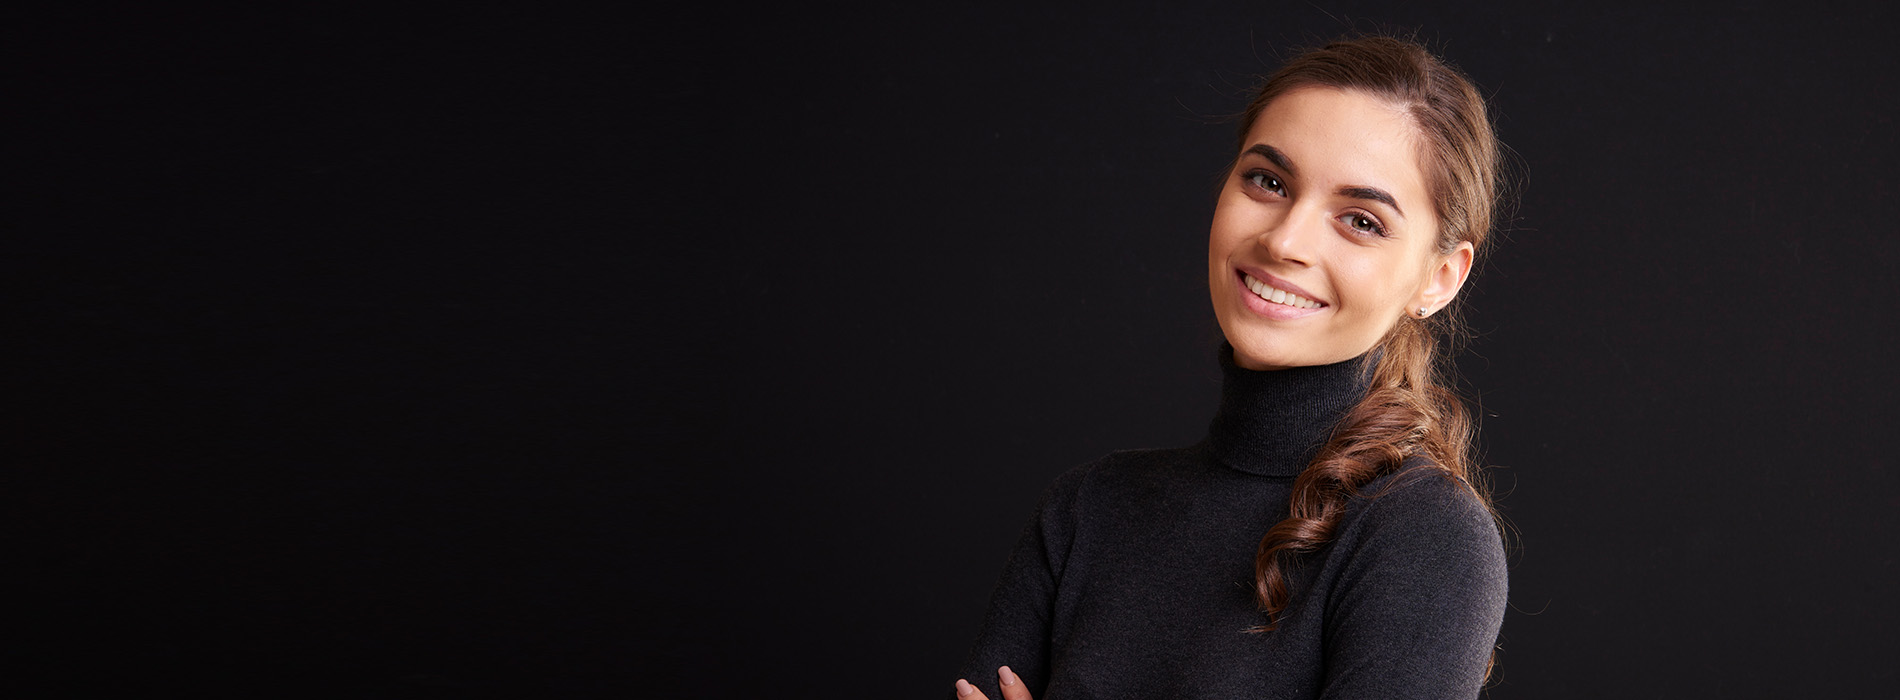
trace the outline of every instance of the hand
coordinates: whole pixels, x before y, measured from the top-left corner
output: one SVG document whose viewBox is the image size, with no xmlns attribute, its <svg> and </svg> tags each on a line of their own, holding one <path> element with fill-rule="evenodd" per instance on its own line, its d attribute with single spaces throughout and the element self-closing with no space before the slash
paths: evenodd
<svg viewBox="0 0 1900 700">
<path fill-rule="evenodd" d="M 1032 700 L 1031 694 L 1012 670 L 1007 665 L 998 668 L 999 683 L 1004 700 Z M 988 700 L 987 696 L 965 680 L 959 679 L 956 683 L 956 691 L 960 700 Z"/>
</svg>

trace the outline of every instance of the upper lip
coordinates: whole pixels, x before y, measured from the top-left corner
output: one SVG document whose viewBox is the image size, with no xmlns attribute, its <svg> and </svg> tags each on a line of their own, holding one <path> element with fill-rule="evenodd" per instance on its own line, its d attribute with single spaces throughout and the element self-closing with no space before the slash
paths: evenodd
<svg viewBox="0 0 1900 700">
<path fill-rule="evenodd" d="M 1312 300 L 1323 305 L 1330 305 L 1326 301 L 1292 283 L 1264 272 L 1256 268 L 1242 266 L 1238 268 L 1240 272 L 1259 280 L 1268 286 Z"/>
</svg>

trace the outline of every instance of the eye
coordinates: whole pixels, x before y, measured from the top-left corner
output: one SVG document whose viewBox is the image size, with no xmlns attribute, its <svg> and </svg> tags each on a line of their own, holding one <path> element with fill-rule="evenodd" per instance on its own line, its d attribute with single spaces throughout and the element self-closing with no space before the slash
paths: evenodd
<svg viewBox="0 0 1900 700">
<path fill-rule="evenodd" d="M 1286 194 L 1284 184 L 1277 176 L 1266 172 L 1256 171 L 1247 175 L 1247 179 L 1253 186 L 1266 191 L 1284 196 Z"/>
<path fill-rule="evenodd" d="M 1337 218 L 1356 232 L 1383 237 L 1387 235 L 1385 227 L 1377 220 L 1362 212 L 1349 212 Z"/>
</svg>

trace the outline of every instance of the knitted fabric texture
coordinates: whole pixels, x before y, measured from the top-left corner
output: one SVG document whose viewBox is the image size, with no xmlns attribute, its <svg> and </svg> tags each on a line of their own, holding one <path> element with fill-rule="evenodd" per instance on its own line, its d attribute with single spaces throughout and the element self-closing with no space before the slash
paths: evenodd
<svg viewBox="0 0 1900 700">
<path fill-rule="evenodd" d="M 1228 346 L 1221 351 L 1224 377 L 1220 408 L 1204 441 L 1185 448 L 1116 452 L 1068 471 L 1049 487 L 1003 572 L 977 642 L 961 672 L 993 700 L 1001 698 L 995 668 L 1009 664 L 1039 700 L 1078 698 L 1476 698 L 1505 609 L 1507 580 L 1501 540 L 1491 515 L 1465 487 L 1434 469 L 1407 469 L 1370 483 L 1349 507 L 1329 548 L 1307 556 L 1294 574 L 1294 595 L 1275 632 L 1249 632 L 1266 621 L 1254 598 L 1254 557 L 1263 534 L 1287 515 L 1291 485 L 1341 417 L 1366 391 L 1360 361 L 1259 373 L 1235 366 Z"/>
</svg>

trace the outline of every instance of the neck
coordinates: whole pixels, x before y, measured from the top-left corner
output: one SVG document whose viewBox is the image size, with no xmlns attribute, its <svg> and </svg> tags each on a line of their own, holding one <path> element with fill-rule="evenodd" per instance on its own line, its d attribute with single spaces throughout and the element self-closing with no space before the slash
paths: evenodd
<svg viewBox="0 0 1900 700">
<path fill-rule="evenodd" d="M 1216 458 L 1231 469 L 1264 476 L 1295 477 L 1305 468 L 1345 413 L 1366 394 L 1369 378 L 1366 356 L 1328 365 L 1297 367 L 1268 371 L 1244 369 L 1233 362 L 1233 346 L 1223 343 L 1220 355 L 1224 378 L 1220 408 L 1210 427 L 1208 444 Z"/>
</svg>

